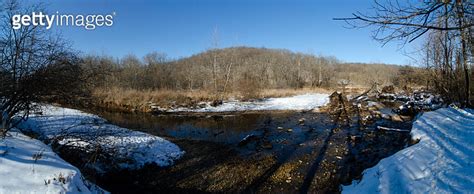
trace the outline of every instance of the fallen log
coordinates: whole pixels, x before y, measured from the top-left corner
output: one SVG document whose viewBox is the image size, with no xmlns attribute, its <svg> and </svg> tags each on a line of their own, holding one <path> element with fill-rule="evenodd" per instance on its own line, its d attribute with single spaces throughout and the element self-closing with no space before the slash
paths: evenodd
<svg viewBox="0 0 474 194">
<path fill-rule="evenodd" d="M 370 88 L 361 94 L 353 98 L 352 99 L 356 100 L 361 97 L 366 95 L 372 90 L 376 87 L 376 84 L 373 84 Z"/>
<path fill-rule="evenodd" d="M 410 130 L 401 129 L 391 128 L 379 126 L 377 126 L 377 129 L 382 130 L 389 131 L 404 132 L 410 132 Z"/>
<path fill-rule="evenodd" d="M 239 147 L 245 146 L 246 145 L 252 141 L 256 140 L 259 138 L 256 135 L 252 134 L 245 136 L 238 144 Z"/>
</svg>

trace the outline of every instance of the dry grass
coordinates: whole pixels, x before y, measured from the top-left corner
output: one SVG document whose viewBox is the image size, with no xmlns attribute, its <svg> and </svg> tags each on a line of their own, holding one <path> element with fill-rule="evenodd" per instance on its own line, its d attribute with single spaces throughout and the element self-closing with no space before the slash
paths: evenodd
<svg viewBox="0 0 474 194">
<path fill-rule="evenodd" d="M 160 90 L 140 90 L 117 88 L 112 88 L 110 89 L 97 89 L 93 92 L 93 96 L 98 99 L 103 103 L 111 103 L 117 105 L 123 105 L 138 106 L 153 103 L 166 106 L 166 105 L 188 103 L 192 101 L 210 101 L 216 98 L 208 92 L 204 91 L 182 91 Z"/>
<path fill-rule="evenodd" d="M 265 89 L 259 92 L 259 96 L 260 98 L 279 97 L 284 97 L 298 95 L 310 93 L 326 93 L 328 94 L 332 92 L 331 90 L 323 88 L 303 88 L 299 89 Z"/>
</svg>

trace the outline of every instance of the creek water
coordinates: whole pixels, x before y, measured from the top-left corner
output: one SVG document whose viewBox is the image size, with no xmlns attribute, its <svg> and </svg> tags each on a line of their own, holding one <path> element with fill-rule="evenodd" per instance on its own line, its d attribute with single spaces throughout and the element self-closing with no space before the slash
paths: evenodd
<svg viewBox="0 0 474 194">
<path fill-rule="evenodd" d="M 105 112 L 101 112 L 97 113 L 112 123 L 124 127 L 142 131 L 159 136 L 172 138 L 214 142 L 226 145 L 233 148 L 243 154 L 249 154 L 255 151 L 269 151 L 278 153 L 288 146 L 295 146 L 303 143 L 309 139 L 319 135 L 323 135 L 334 126 L 333 122 L 329 115 L 325 113 L 283 112 L 275 112 L 267 111 L 265 112 L 237 113 L 208 114 L 166 115 L 159 116 L 148 114 L 129 114 Z"/>
<path fill-rule="evenodd" d="M 410 138 L 409 133 L 379 130 L 377 126 L 411 130 L 411 121 L 395 122 L 381 118 L 370 124 L 361 125 L 357 115 L 353 115 L 346 124 L 342 124 L 327 112 L 277 112 L 273 111 L 224 113 L 156 115 L 141 113 L 131 114 L 102 111 L 92 111 L 115 125 L 164 137 L 178 144 L 187 152 L 185 157 L 170 168 L 160 169 L 153 168 L 135 172 L 130 172 L 129 176 L 108 176 L 98 179 L 99 184 L 113 192 L 135 191 L 152 192 L 173 192 L 182 191 L 183 187 L 190 192 L 292 192 L 298 190 L 302 192 L 320 191 L 329 192 L 338 192 L 340 184 L 347 184 L 360 177 L 363 170 L 372 166 L 382 159 L 408 146 Z M 253 168 L 252 163 L 261 162 L 262 155 L 270 156 L 274 161 L 255 169 L 259 173 L 253 177 L 248 176 L 248 170 L 239 170 Z M 291 165 L 292 169 L 287 175 L 294 178 L 287 182 L 275 184 L 273 177 L 277 177 Z M 227 167 L 230 174 L 220 174 L 223 165 Z M 246 180 L 247 184 L 234 184 L 235 180 Z M 209 149 L 209 143 L 216 145 Z M 234 151 L 239 157 L 233 157 Z M 190 168 L 199 170 L 185 170 Z M 129 172 L 118 172 L 121 174 Z"/>
<path fill-rule="evenodd" d="M 305 144 L 315 144 L 314 139 L 322 139 L 328 135 L 332 129 L 336 127 L 340 128 L 330 114 L 323 112 L 277 112 L 273 111 L 195 114 L 183 114 L 155 115 L 143 113 L 133 114 L 106 112 L 95 112 L 113 124 L 123 127 L 141 131 L 167 138 L 193 140 L 211 142 L 222 144 L 235 150 L 244 155 L 252 154 L 256 152 L 270 152 L 278 157 L 290 154 L 296 155 L 295 152 L 303 154 L 311 151 L 310 147 Z M 394 138 L 394 140 L 399 137 L 386 132 L 377 130 L 377 126 L 388 127 L 411 130 L 411 122 L 407 122 L 399 123 L 388 120 L 380 119 L 371 125 L 361 126 L 356 122 L 358 118 L 354 117 L 352 123 L 342 126 L 343 131 L 350 139 L 350 136 L 362 136 L 369 133 L 385 138 Z M 401 148 L 391 148 L 387 145 L 387 149 L 394 150 Z M 408 140 L 407 134 L 404 141 Z M 373 143 L 369 142 L 360 141 L 363 143 Z"/>
</svg>

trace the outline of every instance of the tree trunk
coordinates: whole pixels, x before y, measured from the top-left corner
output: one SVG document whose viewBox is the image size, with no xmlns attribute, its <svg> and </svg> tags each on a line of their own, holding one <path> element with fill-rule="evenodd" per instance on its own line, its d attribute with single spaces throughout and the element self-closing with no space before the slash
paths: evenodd
<svg viewBox="0 0 474 194">
<path fill-rule="evenodd" d="M 213 68 L 212 72 L 213 74 L 214 90 L 216 93 L 216 95 L 218 90 L 217 85 L 217 57 L 216 55 L 218 54 L 214 54 L 213 59 Z"/>
<path fill-rule="evenodd" d="M 469 69 L 467 59 L 467 54 L 466 41 L 465 30 L 461 27 L 459 31 L 460 32 L 461 40 L 461 44 L 462 60 L 464 73 L 465 85 L 465 91 L 464 96 L 465 94 L 465 99 L 464 106 L 466 106 L 470 107 L 470 86 Z M 459 1 L 457 6 L 458 8 L 458 18 L 459 26 L 463 26 L 464 24 L 464 10 L 462 2 L 462 0 Z"/>
</svg>

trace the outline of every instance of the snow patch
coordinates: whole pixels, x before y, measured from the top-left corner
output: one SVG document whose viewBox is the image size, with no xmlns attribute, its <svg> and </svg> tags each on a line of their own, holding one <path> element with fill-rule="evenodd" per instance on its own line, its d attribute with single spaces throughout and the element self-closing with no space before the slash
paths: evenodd
<svg viewBox="0 0 474 194">
<path fill-rule="evenodd" d="M 329 94 L 315 94 L 308 94 L 298 95 L 290 97 L 272 98 L 268 98 L 260 100 L 255 101 L 245 102 L 234 100 L 226 101 L 222 104 L 214 107 L 207 103 L 206 106 L 207 107 L 195 109 L 185 108 L 179 108 L 168 111 L 171 112 L 223 112 L 246 111 L 253 111 L 276 110 L 311 110 L 326 105 L 329 101 Z"/>
<path fill-rule="evenodd" d="M 31 131 L 40 135 L 39 139 L 58 143 L 59 145 L 72 146 L 87 152 L 93 152 L 99 149 L 112 156 L 114 164 L 121 168 L 129 168 L 134 169 L 139 168 L 148 163 L 154 163 L 160 166 L 165 166 L 172 165 L 175 160 L 180 158 L 184 153 L 178 146 L 160 137 L 155 136 L 138 131 L 134 131 L 109 124 L 103 119 L 98 116 L 71 109 L 52 106 L 42 106 L 43 114 L 30 115 L 28 120 L 20 124 L 18 128 L 27 131 Z M 101 170 L 105 170 L 109 164 L 100 164 L 100 160 L 96 167 Z"/>
<path fill-rule="evenodd" d="M 4 139 L 0 139 L 0 193 L 105 193 L 105 191 L 93 184 L 85 180 L 77 168 L 66 162 L 53 152 L 51 148 L 39 141 L 24 135 L 16 129 L 12 129 Z"/>
<path fill-rule="evenodd" d="M 430 112 L 425 113 L 414 122 L 411 134 L 414 139 L 420 139 L 419 143 L 404 149 L 391 156 L 380 161 L 376 166 L 364 171 L 362 180 L 360 182 L 354 181 L 348 186 L 343 186 L 343 193 L 474 193 L 474 110 L 465 110 L 449 107 Z"/>
</svg>

